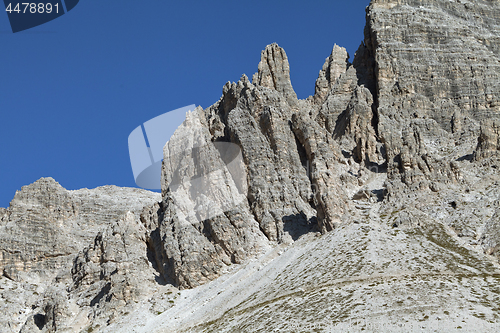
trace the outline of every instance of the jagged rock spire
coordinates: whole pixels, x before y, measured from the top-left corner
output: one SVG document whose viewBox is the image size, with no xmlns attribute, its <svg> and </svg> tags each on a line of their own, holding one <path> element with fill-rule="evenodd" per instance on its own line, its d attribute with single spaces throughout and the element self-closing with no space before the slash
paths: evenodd
<svg viewBox="0 0 500 333">
<path fill-rule="evenodd" d="M 258 72 L 253 75 L 253 84 L 273 89 L 283 94 L 286 98 L 288 103 L 292 106 L 297 104 L 297 96 L 291 84 L 290 75 L 290 71 L 288 59 L 284 49 L 279 46 L 275 43 L 267 45 L 261 54 L 261 60 L 258 66 Z"/>
<path fill-rule="evenodd" d="M 335 44 L 329 57 L 325 59 L 325 63 L 319 73 L 318 78 L 316 81 L 315 90 L 315 100 L 323 100 L 335 84 L 337 80 L 342 74 L 346 72 L 347 68 L 349 65 L 348 58 L 349 60 L 349 55 L 346 50 L 346 49 Z"/>
</svg>

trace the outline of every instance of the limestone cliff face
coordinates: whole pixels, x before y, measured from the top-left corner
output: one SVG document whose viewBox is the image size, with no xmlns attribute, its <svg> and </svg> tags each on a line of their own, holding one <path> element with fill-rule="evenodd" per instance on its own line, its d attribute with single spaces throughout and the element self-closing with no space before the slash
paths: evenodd
<svg viewBox="0 0 500 333">
<path fill-rule="evenodd" d="M 498 98 L 500 69 L 497 43 L 499 4 L 479 1 L 473 4 L 460 1 L 373 1 L 368 8 L 364 40 L 350 64 L 346 50 L 335 45 L 319 73 L 315 89 L 315 95 L 305 100 L 298 100 L 290 82 L 289 65 L 285 51 L 275 44 L 267 46 L 251 83 L 245 75 L 238 83 L 226 84 L 220 101 L 198 114 L 208 142 L 232 142 L 241 148 L 246 169 L 248 185 L 248 205 L 237 210 L 257 223 L 261 232 L 271 242 L 283 242 L 294 236 L 288 231 L 298 224 L 306 226 L 317 219 L 317 230 L 324 232 L 352 219 L 350 195 L 363 181 L 352 180 L 352 175 L 361 178 L 360 170 L 388 175 L 388 186 L 376 190 L 386 192 L 386 199 L 400 197 L 402 191 L 426 190 L 435 193 L 442 187 L 465 185 L 460 163 L 474 155 L 476 160 L 498 154 L 497 120 L 500 116 Z M 195 251 L 198 258 L 188 262 L 213 263 L 207 274 L 188 283 L 179 281 L 181 286 L 192 287 L 209 277 L 215 277 L 227 258 L 234 257 L 236 249 L 220 251 L 216 249 L 219 242 L 208 228 L 187 226 L 193 233 L 172 234 L 178 243 L 171 245 L 179 250 L 195 236 L 212 249 L 210 253 Z M 176 268 L 169 273 L 176 280 L 182 270 L 182 255 L 165 255 L 158 261 L 173 263 Z M 249 250 L 261 235 L 257 232 L 239 243 Z M 170 212 L 159 225 L 171 224 L 175 217 L 175 211 L 164 201 Z M 169 196 L 168 184 L 164 185 L 164 198 Z M 174 139 L 168 146 L 179 145 Z M 352 166 L 358 169 L 352 174 Z"/>
<path fill-rule="evenodd" d="M 124 189 L 114 186 L 103 187 L 96 190 L 86 190 L 68 191 L 51 178 L 43 178 L 17 192 L 10 204 L 9 208 L 4 210 L 0 226 L 0 269 L 4 275 L 14 280 L 34 281 L 40 278 L 50 278 L 57 274 L 62 267 L 72 263 L 73 257 L 77 253 L 94 238 L 97 231 L 105 228 L 107 221 L 118 220 L 125 212 L 130 211 L 139 214 L 145 204 L 154 202 L 156 196 L 150 192 L 137 189 Z"/>
<path fill-rule="evenodd" d="M 500 100 L 500 5 L 498 1 L 438 0 L 373 0 L 366 10 L 365 38 L 351 61 L 345 49 L 335 44 L 319 72 L 314 95 L 300 101 L 293 90 L 287 53 L 276 44 L 267 45 L 251 81 L 245 74 L 239 81 L 224 85 L 220 99 L 212 106 L 191 111 L 164 148 L 161 195 L 135 189 L 104 187 L 92 190 L 67 191 L 52 179 L 42 179 L 18 191 L 8 209 L 0 209 L 0 310 L 8 315 L 0 321 L 1 332 L 123 331 L 230 332 L 245 328 L 253 331 L 326 329 L 347 330 L 341 322 L 362 317 L 376 322 L 401 323 L 401 317 L 415 325 L 431 317 L 454 328 L 465 326 L 468 331 L 497 332 L 499 322 L 498 261 L 500 245 Z M 327 318 L 331 322 L 315 327 L 303 325 Z M 446 309 L 436 299 L 445 299 Z"/>
<path fill-rule="evenodd" d="M 500 149 L 500 119 L 496 118 L 490 119 L 484 119 L 481 123 L 480 130 L 480 134 L 478 140 L 478 145 L 475 154 L 476 159 L 479 160 L 492 156 L 498 156 Z"/>
<path fill-rule="evenodd" d="M 109 290 L 119 289 L 118 294 L 125 293 L 127 289 L 147 288 L 146 280 L 137 281 L 139 271 L 149 272 L 154 283 L 154 269 L 148 266 L 145 232 L 134 232 L 140 236 L 135 242 L 126 240 L 134 237 L 129 231 L 143 227 L 138 218 L 145 205 L 150 206 L 161 198 L 157 193 L 136 189 L 106 186 L 91 190 L 83 189 L 69 192 L 52 178 L 43 178 L 19 190 L 7 209 L 3 209 L 0 218 L 0 259 L 1 311 L 4 315 L 0 323 L 0 331 L 5 332 L 19 332 L 24 325 L 24 332 L 34 332 L 42 330 L 55 331 L 68 331 L 89 324 L 83 314 L 107 295 Z M 120 280 L 128 269 L 134 271 L 135 279 L 128 279 L 129 283 Z M 69 301 L 66 288 L 79 292 L 79 304 L 75 298 Z M 118 223 L 122 228 L 112 227 L 112 223 Z M 91 286 L 83 293 L 86 284 Z M 80 312 L 80 317 L 73 316 Z M 135 248 L 129 245 L 135 243 Z"/>
<path fill-rule="evenodd" d="M 377 121 L 376 129 L 385 146 L 389 175 L 402 174 L 407 183 L 417 182 L 422 179 L 419 174 L 430 175 L 434 163 L 428 158 L 450 158 L 446 152 L 471 139 L 477 140 L 480 121 L 500 116 L 499 94 L 499 66 L 500 6 L 497 1 L 404 1 L 372 1 L 367 11 L 367 25 L 365 31 L 365 47 L 375 60 L 374 75 L 376 79 Z M 426 147 L 438 142 L 442 151 L 432 155 Z"/>
<path fill-rule="evenodd" d="M 242 262 L 246 257 L 259 253 L 273 243 L 290 242 L 307 232 L 315 229 L 324 232 L 329 231 L 348 217 L 347 206 L 347 195 L 340 179 L 341 169 L 348 164 L 338 144 L 327 130 L 311 118 L 309 112 L 313 106 L 312 100 L 298 101 L 290 81 L 289 68 L 286 52 L 276 44 L 271 44 L 264 51 L 252 84 L 244 74 L 239 82 L 225 84 L 221 100 L 205 110 L 197 109 L 177 131 L 165 147 L 163 171 L 163 212 L 157 228 L 153 233 L 160 236 L 151 238 L 154 248 L 160 249 L 156 256 L 159 266 L 163 268 L 163 272 L 176 281 L 180 287 L 194 287 L 216 277 L 225 265 Z M 199 177 L 209 170 L 223 169 L 222 152 L 217 146 L 224 143 L 231 144 L 241 151 L 243 171 L 237 176 L 227 173 L 227 179 L 233 182 L 239 177 L 246 183 L 243 201 L 212 218 L 196 220 L 182 217 L 182 206 L 190 207 L 190 211 L 199 211 L 207 203 L 199 201 L 200 196 L 188 200 L 190 204 L 180 203 L 196 187 L 192 183 L 186 188 L 171 188 L 172 178 L 192 179 Z M 327 82 L 346 70 L 347 64 L 344 56 L 342 67 L 331 63 L 324 67 L 321 77 L 322 82 Z M 371 104 L 370 92 L 361 90 L 352 93 L 354 98 L 360 95 Z M 364 135 L 355 129 L 350 128 L 345 131 L 354 138 Z M 354 109 L 350 114 L 352 123 L 359 122 L 364 125 Z M 206 183 L 210 196 L 214 196 L 213 183 Z M 361 150 L 368 144 L 359 138 Z M 337 47 L 333 51 L 346 54 L 344 50 Z M 205 148 L 193 150 L 194 145 Z M 216 195 L 223 193 L 221 188 Z M 328 84 L 319 91 L 327 89 Z"/>
</svg>

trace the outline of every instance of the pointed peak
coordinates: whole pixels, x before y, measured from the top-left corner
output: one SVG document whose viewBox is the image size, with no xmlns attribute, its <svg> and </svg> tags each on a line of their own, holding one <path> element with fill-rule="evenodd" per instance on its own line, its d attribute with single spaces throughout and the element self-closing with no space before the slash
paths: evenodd
<svg viewBox="0 0 500 333">
<path fill-rule="evenodd" d="M 349 59 L 349 55 L 345 48 L 341 47 L 336 44 L 335 43 L 328 58 L 326 58 L 321 70 L 316 81 L 315 94 L 315 100 L 323 100 L 329 92 L 333 87 L 340 76 L 347 71 L 347 69 L 350 64 L 348 60 Z"/>
<path fill-rule="evenodd" d="M 288 59 L 284 49 L 280 47 L 277 43 L 273 43 L 266 46 L 266 47 L 261 53 L 261 60 L 258 66 L 258 72 L 254 74 L 252 84 L 273 89 L 283 94 L 291 106 L 297 103 L 297 97 L 291 84 L 290 75 L 290 71 Z"/>
</svg>

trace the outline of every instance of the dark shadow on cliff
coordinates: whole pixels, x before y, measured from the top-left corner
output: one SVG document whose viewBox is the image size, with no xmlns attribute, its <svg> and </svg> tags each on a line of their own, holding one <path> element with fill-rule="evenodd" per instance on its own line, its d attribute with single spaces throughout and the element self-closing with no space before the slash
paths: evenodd
<svg viewBox="0 0 500 333">
<path fill-rule="evenodd" d="M 39 328 L 37 329 L 41 330 L 44 328 L 46 321 L 46 316 L 42 314 L 37 314 L 33 316 L 33 318 L 35 325 Z"/>
<path fill-rule="evenodd" d="M 469 161 L 469 162 L 473 161 L 474 157 L 474 154 L 473 153 L 469 154 L 468 154 L 461 157 L 455 160 L 458 161 Z"/>
<path fill-rule="evenodd" d="M 111 295 L 109 295 L 109 291 L 111 290 L 111 284 L 109 281 L 100 291 L 98 295 L 91 300 L 90 305 L 92 307 L 99 303 L 102 298 L 106 295 L 108 295 L 108 297 L 106 297 L 106 301 L 109 301 L 111 297 Z"/>
<path fill-rule="evenodd" d="M 148 260 L 152 265 L 152 266 L 158 274 L 158 275 L 155 276 L 155 281 L 159 284 L 163 286 L 169 284 L 174 285 L 175 287 L 175 282 L 169 277 L 165 277 L 160 270 L 157 263 L 156 258 L 154 251 L 150 248 L 149 243 L 148 245 L 147 252 L 147 256 Z"/>
<path fill-rule="evenodd" d="M 316 216 L 308 220 L 306 216 L 302 213 L 298 214 L 289 215 L 282 217 L 283 225 L 283 231 L 289 234 L 292 238 L 295 241 L 301 237 L 301 236 L 310 232 L 318 231 L 317 226 L 317 221 Z"/>
<path fill-rule="evenodd" d="M 379 202 L 383 201 L 385 194 L 385 190 L 383 189 L 376 189 L 371 191 L 375 196 L 377 200 L 377 202 Z"/>
<path fill-rule="evenodd" d="M 374 162 L 371 162 L 367 160 L 364 161 L 365 167 L 365 168 L 369 170 L 370 172 L 379 173 L 387 173 L 387 162 L 381 163 L 383 164 L 378 164 Z"/>
</svg>

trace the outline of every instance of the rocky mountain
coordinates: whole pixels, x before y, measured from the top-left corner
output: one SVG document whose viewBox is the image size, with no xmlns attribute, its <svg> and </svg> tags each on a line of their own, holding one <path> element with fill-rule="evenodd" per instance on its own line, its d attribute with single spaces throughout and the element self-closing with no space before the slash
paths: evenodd
<svg viewBox="0 0 500 333">
<path fill-rule="evenodd" d="M 276 44 L 267 45 L 251 81 L 245 74 L 238 82 L 224 85 L 221 98 L 212 106 L 191 111 L 164 148 L 161 195 L 147 191 L 110 186 L 89 190 L 67 191 L 51 178 L 42 179 L 18 191 L 8 209 L 0 209 L 0 299 L 2 332 L 198 332 L 395 331 L 438 331 L 497 332 L 500 328 L 500 218 L 500 86 L 500 2 L 487 0 L 373 0 L 366 10 L 365 36 L 351 64 L 345 48 L 335 45 L 319 72 L 314 95 L 300 101 L 293 90 L 287 54 Z"/>
</svg>

